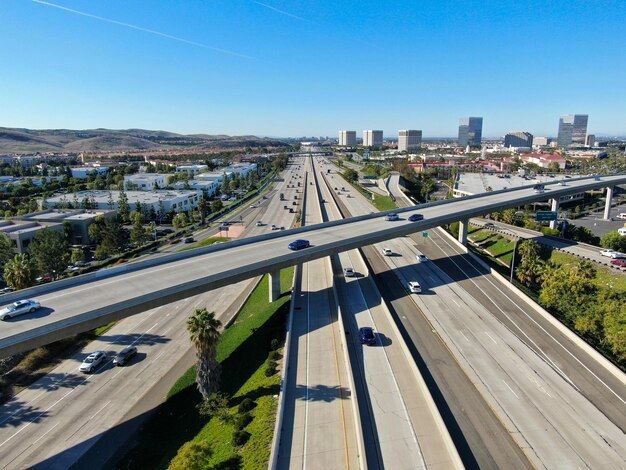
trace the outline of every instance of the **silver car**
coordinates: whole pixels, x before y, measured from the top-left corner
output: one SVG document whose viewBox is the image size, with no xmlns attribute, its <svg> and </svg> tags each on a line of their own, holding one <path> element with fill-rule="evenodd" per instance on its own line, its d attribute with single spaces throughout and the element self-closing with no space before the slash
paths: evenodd
<svg viewBox="0 0 626 470">
<path fill-rule="evenodd" d="M 96 368 L 106 360 L 106 353 L 103 351 L 95 351 L 95 352 L 86 357 L 83 362 L 79 368 L 80 372 L 89 373 L 93 372 Z"/>
<path fill-rule="evenodd" d="M 22 314 L 35 312 L 36 310 L 40 308 L 40 304 L 38 301 L 31 299 L 27 300 L 20 300 L 16 301 L 0 310 L 0 319 L 4 321 L 11 319 L 11 318 Z"/>
</svg>

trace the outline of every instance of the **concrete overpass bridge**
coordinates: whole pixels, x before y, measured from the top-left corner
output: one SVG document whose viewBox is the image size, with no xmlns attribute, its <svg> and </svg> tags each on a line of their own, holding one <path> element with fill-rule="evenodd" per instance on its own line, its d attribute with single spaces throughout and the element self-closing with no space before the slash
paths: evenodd
<svg viewBox="0 0 626 470">
<path fill-rule="evenodd" d="M 73 278 L 27 289 L 3 296 L 6 303 L 19 299 L 37 297 L 43 307 L 35 314 L 22 316 L 0 325 L 0 357 L 31 349 L 149 309 L 268 272 L 272 278 L 270 296 L 276 295 L 280 269 L 356 248 L 399 237 L 457 221 L 461 222 L 459 237 L 461 242 L 466 243 L 468 220 L 486 213 L 577 193 L 607 187 L 607 205 L 609 209 L 614 185 L 626 183 L 626 174 L 567 179 L 564 186 L 556 182 L 545 185 L 545 192 L 537 193 L 531 185 L 515 189 L 494 192 L 457 199 L 445 200 L 399 210 L 401 221 L 384 221 L 384 212 L 259 236 L 170 255 L 161 256 L 133 264 L 102 270 Z M 308 238 L 312 247 L 299 251 L 290 251 L 287 246 L 294 238 Z M 425 216 L 421 222 L 408 222 L 407 216 L 417 212 Z"/>
</svg>

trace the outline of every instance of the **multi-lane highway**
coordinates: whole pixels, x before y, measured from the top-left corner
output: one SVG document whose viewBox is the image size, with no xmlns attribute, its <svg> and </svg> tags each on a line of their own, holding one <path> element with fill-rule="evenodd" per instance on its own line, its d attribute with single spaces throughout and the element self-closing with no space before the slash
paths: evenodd
<svg viewBox="0 0 626 470">
<path fill-rule="evenodd" d="M 239 309 L 256 283 L 254 278 L 206 293 L 153 309 L 119 322 L 102 337 L 92 342 L 82 351 L 62 363 L 47 375 L 30 386 L 0 408 L 0 468 L 67 468 L 79 461 L 83 467 L 98 468 L 110 459 L 140 424 L 148 412 L 160 403 L 171 385 L 195 361 L 195 353 L 189 341 L 185 325 L 186 318 L 197 308 L 210 308 L 222 322 L 227 323 Z M 280 181 L 271 194 L 276 198 L 258 201 L 258 209 L 245 208 L 236 216 L 246 224 L 244 235 L 255 235 L 270 230 L 271 223 L 281 226 L 290 226 L 295 215 L 285 211 L 277 196 L 280 191 L 292 198 L 296 191 Z M 107 362 L 92 375 L 85 375 L 77 371 L 82 359 L 95 349 L 107 352 Z M 115 369 L 111 363 L 114 354 L 126 346 L 137 345 L 139 353 L 128 366 Z M 285 172 L 286 177 L 300 173 L 293 167 Z M 267 225 L 256 227 L 256 221 L 269 221 Z"/>
<path fill-rule="evenodd" d="M 543 194 L 537 194 L 532 187 L 493 193 L 451 201 L 439 201 L 419 209 L 425 220 L 410 223 L 406 218 L 390 223 L 375 214 L 352 220 L 333 222 L 272 236 L 254 237 L 249 240 L 196 250 L 183 258 L 177 254 L 95 273 L 7 295 L 7 301 L 23 296 L 38 296 L 44 307 L 38 313 L 11 322 L 4 327 L 0 336 L 0 353 L 5 355 L 27 349 L 61 337 L 94 327 L 101 323 L 144 311 L 170 301 L 177 300 L 288 266 L 445 224 L 460 218 L 464 219 L 494 210 L 592 188 L 613 185 L 626 180 L 626 176 L 604 176 L 598 180 L 594 178 L 568 181 L 567 186 L 551 185 Z M 291 253 L 286 246 L 303 229 L 313 244 L 309 249 Z M 116 294 L 112 303 L 111 292 Z"/>
<path fill-rule="evenodd" d="M 602 468 L 623 466 L 626 458 L 626 445 L 624 441 L 626 392 L 624 374 L 600 361 L 577 341 L 571 338 L 493 278 L 452 240 L 432 230 L 429 238 L 415 237 L 392 240 L 386 243 L 398 255 L 386 258 L 388 268 L 380 268 L 382 278 L 390 280 L 389 274 L 404 284 L 409 280 L 417 280 L 422 284 L 423 294 L 411 296 L 415 306 L 411 309 L 397 303 L 399 318 L 409 335 L 416 338 L 416 349 L 424 351 L 419 341 L 421 329 L 419 316 L 426 317 L 433 330 L 437 332 L 502 422 L 535 466 L 554 468 L 573 466 Z M 445 390 L 446 377 L 433 366 L 432 371 L 461 427 L 471 429 L 464 416 L 468 411 L 459 409 L 454 391 Z M 480 439 L 472 443 L 473 435 L 463 430 L 470 446 L 480 449 Z M 404 289 L 389 288 L 386 293 L 397 297 L 406 295 Z M 432 259 L 426 263 L 416 263 L 416 255 L 423 253 Z M 356 200 L 345 200 L 357 213 Z"/>
</svg>

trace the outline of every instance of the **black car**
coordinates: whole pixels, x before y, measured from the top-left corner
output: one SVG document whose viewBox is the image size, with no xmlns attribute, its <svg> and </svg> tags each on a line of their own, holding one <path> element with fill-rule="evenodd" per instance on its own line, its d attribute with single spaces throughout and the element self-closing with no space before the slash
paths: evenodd
<svg viewBox="0 0 626 470">
<path fill-rule="evenodd" d="M 424 216 L 421 214 L 413 214 L 408 217 L 408 220 L 413 222 L 415 221 L 419 221 L 424 219 Z"/>
<path fill-rule="evenodd" d="M 118 366 L 122 366 L 126 365 L 131 358 L 137 354 L 137 348 L 133 346 L 130 346 L 125 348 L 116 355 L 113 360 L 113 365 Z"/>
<path fill-rule="evenodd" d="M 361 344 L 363 344 L 372 345 L 376 343 L 376 337 L 374 332 L 372 328 L 370 327 L 362 327 L 359 331 L 359 336 Z"/>
</svg>

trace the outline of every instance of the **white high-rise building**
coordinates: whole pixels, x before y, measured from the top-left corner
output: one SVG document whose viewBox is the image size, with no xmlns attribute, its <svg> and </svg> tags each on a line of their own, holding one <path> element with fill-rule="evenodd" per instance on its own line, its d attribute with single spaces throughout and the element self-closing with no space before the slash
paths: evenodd
<svg viewBox="0 0 626 470">
<path fill-rule="evenodd" d="M 355 146 L 356 144 L 356 131 L 340 130 L 339 133 L 339 145 L 342 146 Z"/>
<path fill-rule="evenodd" d="M 368 147 L 383 147 L 383 130 L 363 130 L 363 146 Z"/>
<path fill-rule="evenodd" d="M 421 144 L 422 136 L 422 130 L 398 130 L 398 151 L 410 151 L 415 149 L 420 148 Z"/>
</svg>

